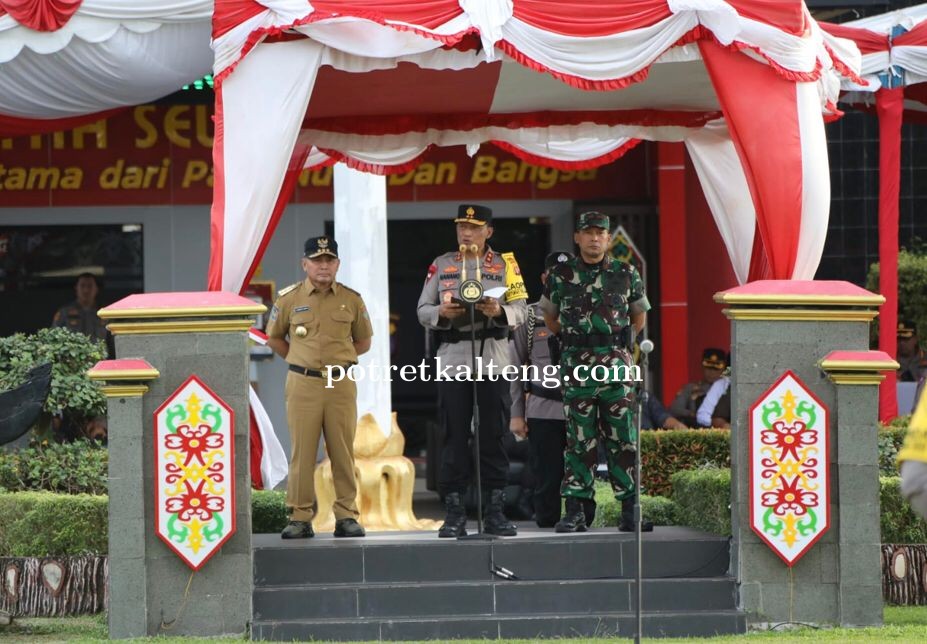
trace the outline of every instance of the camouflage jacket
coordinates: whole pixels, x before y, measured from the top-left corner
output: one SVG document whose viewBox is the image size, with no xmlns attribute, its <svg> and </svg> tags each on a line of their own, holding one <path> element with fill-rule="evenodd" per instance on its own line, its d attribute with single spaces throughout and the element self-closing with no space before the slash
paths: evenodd
<svg viewBox="0 0 927 644">
<path fill-rule="evenodd" d="M 545 313 L 558 316 L 563 344 L 561 363 L 563 367 L 604 365 L 608 366 L 631 365 L 631 358 L 626 346 L 616 339 L 631 323 L 630 314 L 645 312 L 651 308 L 644 291 L 644 286 L 637 268 L 606 255 L 601 263 L 589 265 L 579 257 L 552 268 L 547 280 L 540 306 Z M 571 340 L 583 341 L 597 336 L 603 340 L 591 346 L 571 346 Z"/>
</svg>

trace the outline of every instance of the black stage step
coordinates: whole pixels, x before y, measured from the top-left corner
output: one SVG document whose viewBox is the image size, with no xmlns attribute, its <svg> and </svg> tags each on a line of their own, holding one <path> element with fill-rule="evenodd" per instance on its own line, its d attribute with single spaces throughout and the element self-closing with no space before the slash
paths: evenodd
<svg viewBox="0 0 927 644">
<path fill-rule="evenodd" d="M 278 535 L 255 535 L 253 539 L 255 574 L 253 640 L 388 640 L 478 638 L 538 638 L 634 635 L 636 601 L 634 536 L 606 528 L 569 536 L 523 527 L 518 537 L 483 541 L 439 540 L 434 533 L 374 533 L 363 539 L 337 539 L 325 534 L 310 540 L 282 541 Z M 736 610 L 736 586 L 729 574 L 729 539 L 684 528 L 659 528 L 643 537 L 645 636 L 703 636 L 746 632 L 745 616 Z M 505 579 L 491 570 L 509 570 L 517 578 Z"/>
</svg>

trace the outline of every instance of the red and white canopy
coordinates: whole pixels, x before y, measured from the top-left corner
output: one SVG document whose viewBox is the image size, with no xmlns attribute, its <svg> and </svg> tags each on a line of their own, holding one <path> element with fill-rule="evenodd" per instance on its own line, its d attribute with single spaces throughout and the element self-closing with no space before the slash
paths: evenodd
<svg viewBox="0 0 927 644">
<path fill-rule="evenodd" d="M 104 116 L 112 110 L 158 99 L 209 73 L 212 63 L 209 39 L 213 2 L 206 0 L 0 0 L 0 136 L 11 136 L 63 129 Z"/>
<path fill-rule="evenodd" d="M 836 55 L 801 1 L 765 0 L 639 0 L 634 2 L 533 0 L 217 0 L 212 28 L 218 98 L 210 287 L 235 291 L 248 282 L 301 169 L 341 161 L 376 174 L 410 169 L 431 146 L 497 144 L 530 161 L 563 168 L 591 167 L 614 159 L 639 140 L 686 141 L 740 281 L 766 277 L 810 279 L 815 273 L 823 247 L 829 203 L 829 180 L 822 115 L 834 114 L 840 72 L 858 79 L 859 55 L 853 43 L 837 40 Z"/>
<path fill-rule="evenodd" d="M 841 101 L 862 109 L 877 112 L 879 119 L 879 252 L 880 257 L 879 290 L 887 299 L 880 312 L 880 324 L 883 329 L 893 329 L 897 321 L 898 301 L 899 202 L 901 177 L 901 127 L 903 121 L 923 123 L 927 121 L 927 3 L 885 14 L 839 25 L 822 25 L 829 35 L 838 36 L 856 43 L 862 54 L 861 72 L 865 79 L 865 87 L 855 80 L 844 79 Z M 891 371 L 880 386 L 880 420 L 888 422 L 897 415 L 896 376 Z M 878 348 L 892 356 L 896 353 L 895 336 L 890 333 L 880 333 Z"/>
<path fill-rule="evenodd" d="M 891 74 L 904 88 L 904 100 L 905 120 L 913 122 L 927 122 L 927 3 L 888 13 L 838 25 L 826 24 L 821 25 L 828 34 L 854 41 L 862 53 L 861 75 L 868 82 L 863 87 L 848 78 L 843 80 L 841 102 L 872 108 L 876 103 L 874 94 L 883 88 L 883 81 Z M 904 32 L 893 36 L 893 31 L 900 27 Z"/>
</svg>

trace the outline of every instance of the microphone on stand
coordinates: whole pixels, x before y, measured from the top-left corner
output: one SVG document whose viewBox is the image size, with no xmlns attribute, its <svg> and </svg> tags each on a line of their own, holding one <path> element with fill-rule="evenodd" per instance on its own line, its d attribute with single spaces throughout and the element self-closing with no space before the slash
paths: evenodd
<svg viewBox="0 0 927 644">
<path fill-rule="evenodd" d="M 471 429 L 473 436 L 473 459 L 475 466 L 475 492 L 477 511 L 477 534 L 459 537 L 457 539 L 493 539 L 494 535 L 485 534 L 483 528 L 482 489 L 481 480 L 480 451 L 480 433 L 478 391 L 477 382 L 480 374 L 476 373 L 477 365 L 476 354 L 475 305 L 483 298 L 483 287 L 481 281 L 480 259 L 478 255 L 479 246 L 475 244 L 459 244 L 459 250 L 462 261 L 460 283 L 458 293 L 460 301 L 467 307 L 469 315 L 471 354 L 472 413 L 471 424 Z M 467 279 L 467 255 L 472 255 L 476 258 L 475 279 Z M 482 344 L 479 351 L 482 356 Z"/>
<path fill-rule="evenodd" d="M 638 398 L 638 405 L 635 459 L 635 498 L 634 513 L 637 563 L 636 570 L 636 586 L 637 590 L 636 621 L 637 626 L 634 640 L 635 644 L 639 644 L 643 636 L 642 629 L 642 521 L 641 492 L 641 421 L 643 409 L 648 397 L 647 376 L 648 365 L 647 360 L 649 355 L 655 348 L 654 342 L 647 337 L 639 343 L 641 354 L 640 364 L 642 377 L 640 394 Z"/>
</svg>

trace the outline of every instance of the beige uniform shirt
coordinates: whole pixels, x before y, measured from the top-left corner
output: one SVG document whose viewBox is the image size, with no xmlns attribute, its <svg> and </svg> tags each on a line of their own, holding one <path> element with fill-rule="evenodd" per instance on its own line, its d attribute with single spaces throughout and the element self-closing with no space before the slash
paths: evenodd
<svg viewBox="0 0 927 644">
<path fill-rule="evenodd" d="M 480 261 L 480 280 L 485 291 L 504 286 L 508 289 L 500 301 L 503 313 L 495 318 L 488 319 L 477 311 L 475 329 L 507 327 L 511 330 L 525 322 L 527 295 L 518 265 L 512 253 L 498 254 L 489 247 Z M 417 307 L 418 319 L 423 326 L 440 332 L 454 329 L 470 333 L 469 312 L 451 321 L 440 317 L 438 313 L 440 304 L 457 297 L 463 271 L 463 258 L 459 252 L 450 252 L 437 257 L 430 267 Z M 483 344 L 482 362 L 484 366 L 483 373 L 487 372 L 486 367 L 491 359 L 498 375 L 500 369 L 512 363 L 507 339 L 487 338 Z M 471 366 L 471 344 L 469 339 L 454 343 L 440 343 L 437 354 L 442 364 L 454 366 L 463 365 Z M 475 279 L 477 262 L 469 256 L 466 267 L 466 279 Z M 476 354 L 480 355 L 481 340 L 477 339 Z"/>
<path fill-rule="evenodd" d="M 330 289 L 320 292 L 307 279 L 280 291 L 270 315 L 266 331 L 269 338 L 288 339 L 290 347 L 286 360 L 290 364 L 319 371 L 325 366 L 345 366 L 357 362 L 358 357 L 353 343 L 373 337 L 372 328 L 364 302 L 358 293 L 340 283 L 335 282 Z M 296 333 L 299 327 L 305 328 L 307 333 L 302 338 Z"/>
</svg>

